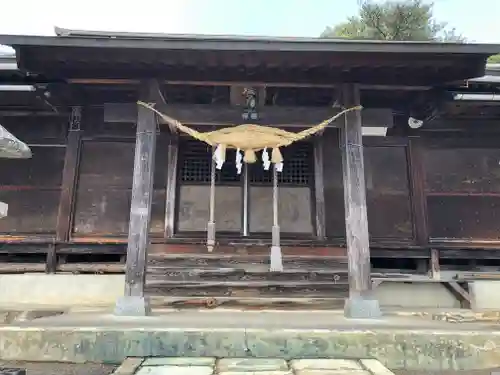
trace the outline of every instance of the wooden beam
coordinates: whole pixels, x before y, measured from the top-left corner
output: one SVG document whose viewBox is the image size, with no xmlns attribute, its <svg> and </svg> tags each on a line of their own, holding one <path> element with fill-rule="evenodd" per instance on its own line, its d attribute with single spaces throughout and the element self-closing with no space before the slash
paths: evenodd
<svg viewBox="0 0 500 375">
<path fill-rule="evenodd" d="M 62 189 L 60 197 L 57 220 L 56 233 L 56 240 L 59 242 L 65 242 L 69 240 L 72 228 L 73 218 L 73 212 L 75 204 L 75 194 L 80 157 L 82 132 L 81 128 L 82 110 L 81 106 L 77 106 L 72 108 L 69 124 L 68 138 L 64 163 L 62 181 Z"/>
<path fill-rule="evenodd" d="M 361 113 L 353 110 L 344 117 L 344 124 L 341 128 L 341 144 L 343 171 L 344 199 L 346 224 L 346 239 L 348 259 L 349 279 L 349 299 L 346 303 L 345 312 L 346 317 L 355 318 L 368 318 L 380 316 L 380 308 L 377 301 L 372 298 L 372 285 L 370 277 L 371 268 L 367 211 L 365 177 L 363 154 Z M 354 84 L 345 84 L 342 88 L 342 103 L 344 107 L 349 107 L 360 105 L 359 87 Z"/>
<path fill-rule="evenodd" d="M 167 172 L 166 191 L 165 226 L 165 238 L 173 238 L 175 231 L 175 208 L 177 189 L 177 176 L 178 154 L 179 148 L 178 137 L 172 134 L 169 136 L 169 142 L 167 154 Z"/>
<path fill-rule="evenodd" d="M 325 208 L 324 180 L 323 157 L 324 138 L 320 136 L 315 138 L 314 147 L 314 194 L 315 210 L 314 208 L 315 216 L 315 224 L 316 236 L 318 240 L 324 240 L 326 237 Z"/>
<path fill-rule="evenodd" d="M 470 309 L 473 303 L 473 300 L 471 294 L 467 291 L 456 281 L 449 281 L 443 283 L 452 293 L 456 295 L 461 304 L 461 308 Z"/>
<path fill-rule="evenodd" d="M 243 123 L 241 106 L 217 105 L 192 105 L 170 104 L 168 105 L 157 105 L 158 110 L 185 124 L 207 126 L 229 126 Z M 335 115 L 339 110 L 329 107 L 309 107 L 265 106 L 258 109 L 259 119 L 257 123 L 285 127 L 307 127 L 317 124 L 326 119 Z M 132 103 L 125 104 L 109 103 L 104 105 L 104 121 L 110 123 L 129 123 L 135 121 L 136 113 L 136 104 Z M 367 108 L 362 111 L 363 121 L 363 126 L 378 127 L 383 126 L 392 128 L 393 120 L 392 110 L 383 108 Z M 344 122 L 341 117 L 330 126 L 334 127 L 339 126 Z M 159 119 L 160 124 L 165 122 Z"/>
<path fill-rule="evenodd" d="M 441 276 L 440 271 L 439 250 L 435 249 L 431 249 L 430 252 L 431 256 L 430 257 L 430 268 L 429 273 L 430 271 L 430 277 L 435 280 L 439 280 Z"/>
<path fill-rule="evenodd" d="M 182 80 L 168 80 L 163 82 L 164 84 L 171 85 L 182 85 L 205 86 L 232 86 L 232 85 L 248 87 L 265 87 L 316 88 L 333 88 L 339 86 L 336 84 L 326 84 L 282 82 L 254 82 L 232 81 L 198 81 L 194 80 L 190 81 Z M 73 84 L 100 85 L 131 85 L 138 84 L 140 80 L 130 79 L 103 79 L 81 78 L 76 78 L 74 79 L 69 79 L 68 82 Z M 430 90 L 433 86 L 417 86 L 395 85 L 359 85 L 360 89 L 365 90 L 383 90 L 420 91 Z"/>
<path fill-rule="evenodd" d="M 149 307 L 144 297 L 144 288 L 146 269 L 146 259 L 149 242 L 149 232 L 151 218 L 154 172 L 157 125 L 155 113 L 139 105 L 138 109 L 135 154 L 128 240 L 127 251 L 125 288 L 125 296 L 122 306 L 117 305 L 117 312 L 123 314 L 144 315 L 149 313 Z M 144 81 L 141 86 L 139 96 L 141 100 L 148 102 L 155 96 L 159 84 L 155 81 Z M 131 304 L 124 307 L 127 297 L 133 297 L 128 300 Z"/>
</svg>

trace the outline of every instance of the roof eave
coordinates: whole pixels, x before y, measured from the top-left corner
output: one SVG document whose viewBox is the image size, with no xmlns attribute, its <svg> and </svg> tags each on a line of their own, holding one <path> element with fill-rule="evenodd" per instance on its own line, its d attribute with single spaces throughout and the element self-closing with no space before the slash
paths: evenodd
<svg viewBox="0 0 500 375">
<path fill-rule="evenodd" d="M 200 50 L 277 51 L 304 52 L 391 53 L 464 54 L 490 56 L 500 52 L 500 45 L 486 44 L 471 44 L 420 42 L 355 41 L 351 40 L 336 40 L 316 38 L 272 38 L 221 36 L 154 34 L 141 34 L 121 33 L 109 34 L 86 32 L 82 34 L 74 34 L 70 31 L 57 36 L 0 35 L 0 44 L 4 44 L 15 48 L 32 46 L 59 47 L 104 48 L 164 49 L 172 49 L 184 50 L 189 49 Z"/>
</svg>

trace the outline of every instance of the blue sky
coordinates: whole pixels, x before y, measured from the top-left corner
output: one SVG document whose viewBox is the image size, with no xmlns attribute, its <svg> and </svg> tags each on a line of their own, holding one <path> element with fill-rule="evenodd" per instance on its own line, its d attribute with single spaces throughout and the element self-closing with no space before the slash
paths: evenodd
<svg viewBox="0 0 500 375">
<path fill-rule="evenodd" d="M 358 0 L 128 0 L 87 0 L 83 1 L 67 0 L 19 0 L 2 2 L 2 13 L 6 15 L 0 23 L 0 34 L 29 34 L 52 35 L 54 26 L 92 30 L 183 33 L 229 34 L 284 36 L 318 36 L 327 25 L 332 25 L 344 21 L 347 17 L 356 13 Z M 470 41 L 484 43 L 500 43 L 500 0 L 435 0 L 435 15 L 438 20 L 447 22 L 467 37 Z"/>
</svg>

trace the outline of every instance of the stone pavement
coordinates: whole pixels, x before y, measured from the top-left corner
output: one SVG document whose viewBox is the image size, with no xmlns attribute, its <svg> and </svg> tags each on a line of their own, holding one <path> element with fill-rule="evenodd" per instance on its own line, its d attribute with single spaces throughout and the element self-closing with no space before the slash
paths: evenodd
<svg viewBox="0 0 500 375">
<path fill-rule="evenodd" d="M 496 321 L 480 322 L 459 322 L 439 321 L 410 316 L 385 316 L 377 320 L 346 320 L 340 311 L 271 311 L 244 312 L 240 311 L 165 311 L 149 317 L 118 317 L 102 311 L 85 311 L 18 321 L 0 326 L 0 361 L 46 361 L 59 362 L 120 364 L 126 357 L 157 357 L 280 358 L 286 360 L 297 358 L 375 358 L 399 375 L 398 371 L 406 370 L 434 372 L 471 370 L 496 368 L 500 366 L 500 327 Z"/>
<path fill-rule="evenodd" d="M 350 360 L 338 359 L 299 359 L 287 361 L 276 358 L 229 358 L 217 359 L 213 357 L 167 357 L 139 358 L 127 358 L 112 374 L 117 375 L 210 375 L 214 374 L 223 375 L 395 375 L 375 359 Z"/>
</svg>

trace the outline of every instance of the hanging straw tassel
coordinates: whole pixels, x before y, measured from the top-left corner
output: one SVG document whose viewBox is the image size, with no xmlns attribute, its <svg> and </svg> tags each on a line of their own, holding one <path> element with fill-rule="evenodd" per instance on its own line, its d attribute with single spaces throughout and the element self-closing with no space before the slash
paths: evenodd
<svg viewBox="0 0 500 375">
<path fill-rule="evenodd" d="M 226 157 L 226 146 L 222 144 L 219 144 L 215 150 L 213 157 L 216 163 L 216 169 L 220 170 L 222 167 L 225 161 Z"/>
<path fill-rule="evenodd" d="M 269 154 L 266 148 L 264 148 L 262 154 L 262 159 L 264 170 L 268 171 L 270 167 L 271 163 L 269 156 Z"/>
<path fill-rule="evenodd" d="M 279 148 L 273 148 L 272 150 L 271 159 L 272 163 L 277 164 L 279 164 L 283 162 L 283 157 Z"/>
<path fill-rule="evenodd" d="M 212 252 L 215 246 L 215 188 L 216 171 L 215 173 L 216 164 L 215 157 L 211 164 L 211 175 L 209 203 L 209 220 L 207 224 L 207 251 Z"/>
<path fill-rule="evenodd" d="M 278 221 L 278 187 L 277 183 L 278 179 L 276 165 L 273 168 L 273 216 L 272 239 L 272 244 L 270 254 L 270 272 L 283 272 L 283 265 L 282 254 L 280 244 L 280 229 Z"/>
<path fill-rule="evenodd" d="M 235 163 L 237 171 L 237 174 L 240 175 L 242 171 L 242 167 L 243 157 L 241 153 L 241 150 L 238 148 L 236 151 Z"/>
<path fill-rule="evenodd" d="M 247 163 L 255 163 L 257 160 L 256 154 L 254 150 L 252 149 L 248 149 L 244 151 L 244 162 Z"/>
</svg>

